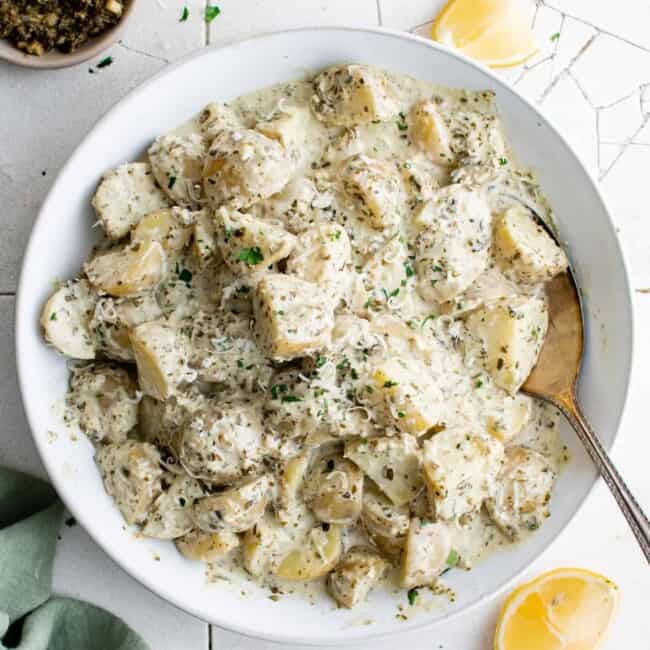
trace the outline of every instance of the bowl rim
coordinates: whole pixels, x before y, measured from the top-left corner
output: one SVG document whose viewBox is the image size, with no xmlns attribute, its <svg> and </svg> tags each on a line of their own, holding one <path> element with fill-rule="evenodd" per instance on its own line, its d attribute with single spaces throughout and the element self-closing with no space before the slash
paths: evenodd
<svg viewBox="0 0 650 650">
<path fill-rule="evenodd" d="M 628 357 L 624 360 L 627 371 L 621 406 L 611 443 L 606 448 L 610 453 L 619 436 L 621 424 L 629 407 L 630 384 L 634 373 L 634 349 L 635 337 L 634 300 L 629 263 L 618 236 L 607 204 L 594 176 L 551 120 L 516 89 L 484 65 L 452 49 L 419 35 L 383 27 L 345 26 L 330 24 L 274 30 L 259 33 L 223 44 L 196 50 L 167 65 L 112 105 L 83 137 L 57 175 L 37 215 L 23 256 L 16 296 L 14 333 L 16 362 L 19 388 L 27 420 L 40 457 L 51 479 L 50 464 L 45 441 L 34 434 L 37 416 L 25 396 L 29 394 L 28 372 L 21 362 L 21 350 L 24 346 L 22 333 L 32 324 L 23 322 L 23 304 L 29 301 L 22 288 L 28 272 L 27 265 L 37 230 L 42 227 L 59 178 L 71 166 L 84 142 L 92 134 L 101 129 L 113 111 L 134 98 L 169 72 L 211 52 L 288 33 L 330 31 L 378 34 L 402 40 L 409 40 L 457 59 L 487 75 L 493 83 L 507 92 L 511 92 L 550 129 L 565 150 L 565 154 L 573 158 L 583 170 L 588 185 L 604 209 L 608 229 L 620 256 L 627 310 L 626 318 L 629 329 Z M 509 590 L 540 559 L 566 530 L 592 494 L 601 478 L 597 475 L 590 488 L 576 505 L 566 524 L 551 537 L 548 544 L 529 563 L 507 579 L 495 590 L 475 598 L 462 609 L 444 614 L 435 620 L 421 619 L 403 622 L 397 631 L 375 631 L 369 629 L 363 637 L 333 640 L 327 637 L 305 637 L 276 632 L 261 632 L 217 617 L 206 621 L 249 638 L 293 645 L 324 646 L 340 646 L 395 636 L 401 632 L 410 633 L 434 628 L 475 610 Z M 65 505 L 97 545 L 124 571 L 152 593 L 200 620 L 206 620 L 200 611 L 185 603 L 170 590 L 162 592 L 148 577 L 122 565 L 109 543 L 85 525 L 86 517 L 75 506 L 64 501 Z"/>
<path fill-rule="evenodd" d="M 76 50 L 68 54 L 63 53 L 53 49 L 40 56 L 28 54 L 17 48 L 6 39 L 0 39 L 0 60 L 25 68 L 47 70 L 61 69 L 81 64 L 98 55 L 107 49 L 117 41 L 123 33 L 135 7 L 137 0 L 125 0 L 122 14 L 119 21 L 99 34 L 90 38 Z"/>
</svg>

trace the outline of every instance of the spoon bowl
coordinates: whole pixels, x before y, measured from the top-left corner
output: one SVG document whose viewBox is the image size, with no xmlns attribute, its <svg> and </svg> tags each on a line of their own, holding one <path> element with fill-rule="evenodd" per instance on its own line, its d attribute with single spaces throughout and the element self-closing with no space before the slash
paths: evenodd
<svg viewBox="0 0 650 650">
<path fill-rule="evenodd" d="M 575 431 L 606 482 L 636 537 L 646 558 L 650 564 L 650 522 L 616 469 L 595 433 L 591 430 L 578 405 L 576 391 L 582 360 L 584 341 L 583 316 L 578 292 L 572 273 L 568 271 L 557 276 L 546 285 L 549 314 L 548 332 L 536 364 L 522 387 L 523 392 L 551 403 L 561 410 Z M 552 232 L 547 228 L 548 233 L 555 238 Z"/>
</svg>

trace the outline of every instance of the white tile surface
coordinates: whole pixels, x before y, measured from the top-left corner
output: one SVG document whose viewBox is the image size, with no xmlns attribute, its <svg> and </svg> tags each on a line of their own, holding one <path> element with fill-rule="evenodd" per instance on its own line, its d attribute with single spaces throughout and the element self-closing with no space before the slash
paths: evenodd
<svg viewBox="0 0 650 650">
<path fill-rule="evenodd" d="M 34 216 L 56 173 L 85 132 L 122 95 L 166 64 L 205 44 L 208 34 L 203 18 L 204 0 L 138 0 L 138 7 L 122 43 L 111 50 L 115 64 L 90 76 L 87 66 L 56 72 L 32 72 L 0 64 L 0 232 L 0 423 L 0 462 L 43 475 L 43 470 L 25 423 L 17 391 L 13 351 L 13 296 L 16 285 L 19 263 Z M 593 171 L 600 171 L 602 186 L 629 260 L 633 284 L 636 289 L 650 288 L 650 224 L 646 210 L 650 161 L 650 7 L 645 0 L 627 0 L 623 3 L 585 0 L 541 0 L 534 27 L 543 51 L 524 68 L 498 71 L 552 118 Z M 562 565 L 579 565 L 604 572 L 622 587 L 622 607 L 604 650 L 635 649 L 650 636 L 650 618 L 647 613 L 650 573 L 608 491 L 600 484 L 563 535 L 529 571 L 529 576 Z M 207 626 L 169 606 L 132 581 L 77 527 L 65 529 L 56 562 L 55 585 L 63 592 L 96 602 L 124 617 L 158 650 L 208 650 Z M 264 31 L 300 25 L 334 23 L 376 25 L 380 14 L 385 27 L 429 33 L 430 22 L 443 0 L 209 0 L 223 9 L 208 30 L 212 45 Z M 637 355 L 630 404 L 613 457 L 646 509 L 650 509 L 650 482 L 646 476 L 650 449 L 645 404 L 650 393 L 650 381 L 644 368 L 650 361 L 650 293 L 636 293 Z M 492 603 L 462 616 L 440 630 L 401 637 L 398 645 L 416 650 L 485 650 L 489 645 L 499 603 Z M 282 646 L 255 641 L 214 628 L 212 642 L 213 650 L 282 650 Z M 396 640 L 356 646 L 354 650 L 388 650 L 397 647 Z M 188 22 L 178 22 L 185 4 L 189 11 Z M 549 40 L 559 30 L 559 40 Z"/>
</svg>

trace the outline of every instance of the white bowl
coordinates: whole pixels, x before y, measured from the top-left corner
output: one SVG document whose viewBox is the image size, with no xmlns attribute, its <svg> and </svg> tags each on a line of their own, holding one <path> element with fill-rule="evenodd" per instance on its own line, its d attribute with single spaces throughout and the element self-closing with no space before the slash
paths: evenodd
<svg viewBox="0 0 650 650">
<path fill-rule="evenodd" d="M 406 621 L 396 619 L 397 605 L 406 603 L 405 595 L 376 590 L 367 604 L 353 611 L 336 609 L 327 597 L 312 604 L 300 596 L 283 596 L 276 603 L 250 583 L 243 586 L 249 595 L 240 597 L 241 586 L 222 582 L 206 584 L 203 565 L 185 560 L 170 543 L 135 538 L 105 493 L 92 458 L 92 447 L 81 435 L 76 442 L 67 434 L 52 404 L 67 390 L 66 360 L 44 345 L 38 326 L 39 313 L 55 279 L 74 277 L 94 240 L 90 200 L 102 171 L 138 157 L 154 137 L 188 118 L 210 100 L 226 100 L 267 85 L 292 79 L 334 63 L 357 62 L 374 64 L 422 79 L 452 86 L 494 90 L 509 138 L 519 158 L 537 170 L 554 210 L 561 236 L 566 242 L 584 295 L 586 311 L 586 354 L 579 394 L 586 414 L 608 449 L 613 443 L 625 403 L 632 355 L 632 301 L 623 257 L 612 223 L 596 186 L 566 142 L 533 107 L 489 71 L 429 41 L 400 33 L 371 29 L 309 28 L 260 36 L 219 49 L 207 49 L 169 67 L 123 99 L 91 131 L 63 169 L 42 208 L 25 254 L 18 296 L 16 324 L 17 365 L 24 404 L 38 449 L 55 487 L 74 516 L 117 563 L 153 591 L 196 616 L 231 630 L 275 641 L 326 644 L 350 642 L 436 624 L 494 596 L 520 574 L 547 547 L 572 518 L 596 481 L 596 472 L 570 430 L 562 431 L 571 454 L 571 464 L 560 476 L 552 501 L 552 515 L 529 541 L 497 553 L 470 572 L 451 571 L 447 580 L 457 593 L 456 602 L 417 612 Z M 60 434 L 53 443 L 49 431 Z"/>
</svg>

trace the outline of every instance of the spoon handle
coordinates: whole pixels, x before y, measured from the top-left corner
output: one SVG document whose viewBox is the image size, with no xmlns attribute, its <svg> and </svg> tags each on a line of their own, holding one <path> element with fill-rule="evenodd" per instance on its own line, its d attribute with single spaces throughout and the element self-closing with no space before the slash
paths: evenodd
<svg viewBox="0 0 650 650">
<path fill-rule="evenodd" d="M 575 401 L 571 400 L 563 401 L 558 405 L 573 427 L 602 476 L 619 506 L 632 530 L 648 562 L 650 563 L 650 523 L 644 512 L 627 486 L 594 432 L 590 428 Z"/>
</svg>

